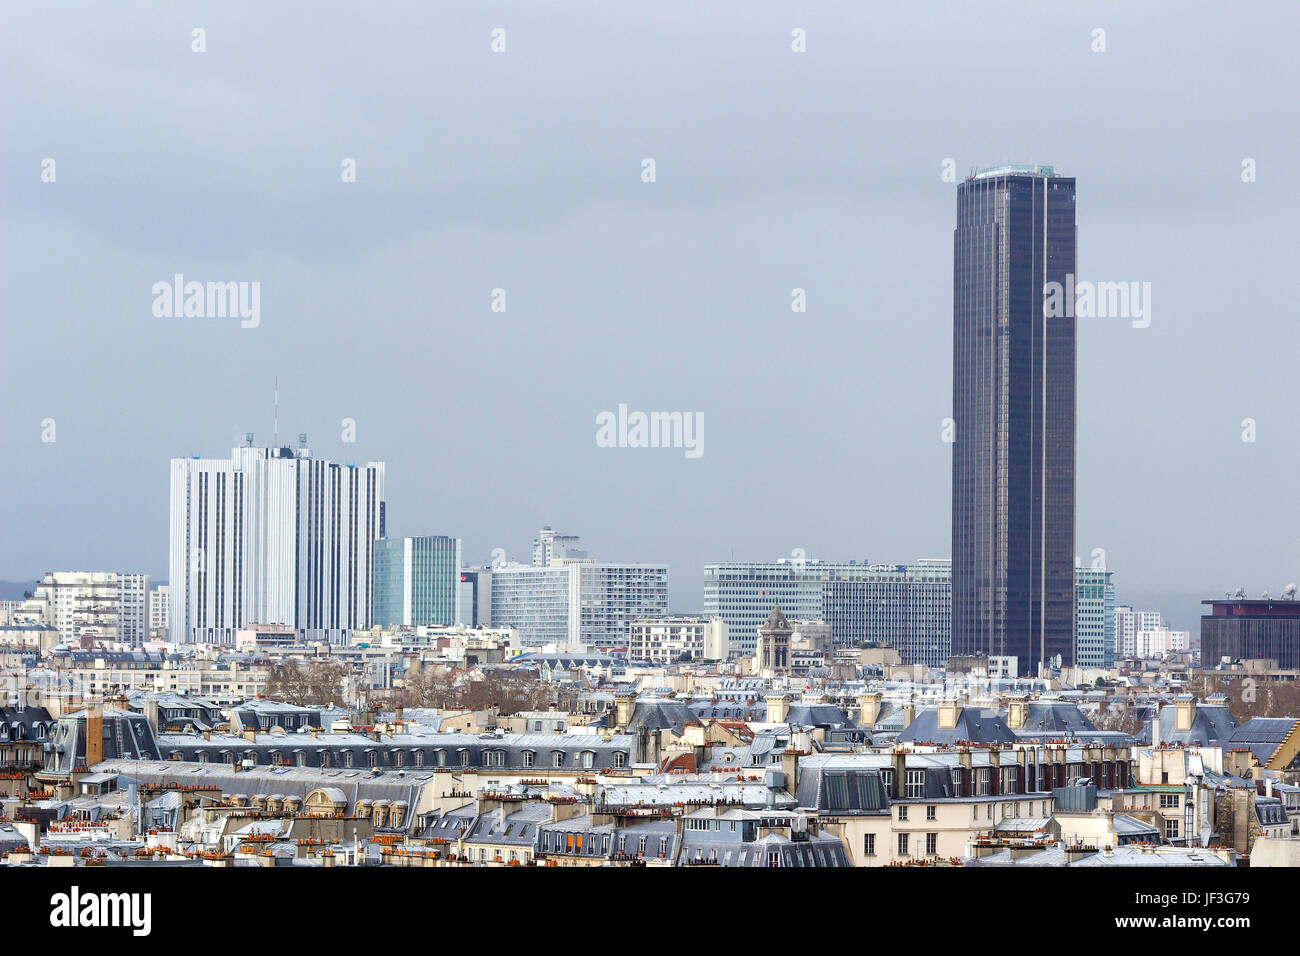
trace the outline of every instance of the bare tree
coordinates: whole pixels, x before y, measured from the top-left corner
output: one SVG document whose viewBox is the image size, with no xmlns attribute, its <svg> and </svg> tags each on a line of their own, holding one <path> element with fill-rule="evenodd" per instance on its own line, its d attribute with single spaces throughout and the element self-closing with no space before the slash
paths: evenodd
<svg viewBox="0 0 1300 956">
<path fill-rule="evenodd" d="M 330 704 L 342 698 L 342 683 L 348 674 L 347 666 L 339 662 L 322 660 L 306 663 L 287 661 L 273 665 L 266 686 L 266 696 L 299 706 Z"/>
</svg>

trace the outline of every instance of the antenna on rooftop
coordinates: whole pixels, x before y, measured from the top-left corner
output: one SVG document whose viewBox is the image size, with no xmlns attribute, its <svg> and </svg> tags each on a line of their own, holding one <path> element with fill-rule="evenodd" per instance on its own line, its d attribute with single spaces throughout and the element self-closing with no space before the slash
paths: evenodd
<svg viewBox="0 0 1300 956">
<path fill-rule="evenodd" d="M 274 437 L 273 446 L 279 448 L 278 433 L 278 374 L 274 380 Z"/>
</svg>

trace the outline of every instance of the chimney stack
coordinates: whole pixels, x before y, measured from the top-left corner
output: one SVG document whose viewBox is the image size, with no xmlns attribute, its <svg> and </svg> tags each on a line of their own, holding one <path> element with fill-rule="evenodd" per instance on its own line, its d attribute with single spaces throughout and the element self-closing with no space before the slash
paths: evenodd
<svg viewBox="0 0 1300 956">
<path fill-rule="evenodd" d="M 103 718 L 102 707 L 99 702 L 87 703 L 86 712 L 86 763 L 89 768 L 103 761 Z"/>
<path fill-rule="evenodd" d="M 1186 732 L 1192 729 L 1196 713 L 1196 700 L 1191 694 L 1183 694 L 1175 698 L 1176 731 Z"/>
<path fill-rule="evenodd" d="M 614 697 L 615 709 L 615 730 L 620 731 L 626 729 L 632 718 L 637 696 L 635 693 L 616 693 Z"/>
<path fill-rule="evenodd" d="M 945 699 L 941 701 L 938 707 L 937 721 L 939 729 L 946 729 L 950 730 L 956 727 L 958 715 L 960 709 L 957 701 Z"/>
<path fill-rule="evenodd" d="M 785 722 L 788 712 L 791 698 L 787 695 L 766 695 L 764 699 L 766 707 L 766 722 L 775 724 Z"/>
<path fill-rule="evenodd" d="M 1026 723 L 1028 702 L 1023 696 L 1016 696 L 1008 699 L 1008 726 L 1014 730 L 1023 729 Z"/>
<path fill-rule="evenodd" d="M 882 700 L 882 694 L 878 692 L 864 692 L 858 696 L 859 712 L 859 725 L 864 726 L 874 725 L 879 718 Z"/>
</svg>

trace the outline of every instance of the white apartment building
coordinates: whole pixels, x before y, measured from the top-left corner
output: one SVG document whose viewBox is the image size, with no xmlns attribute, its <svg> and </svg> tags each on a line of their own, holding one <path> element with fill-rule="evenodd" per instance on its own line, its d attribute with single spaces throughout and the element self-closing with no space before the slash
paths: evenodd
<svg viewBox="0 0 1300 956">
<path fill-rule="evenodd" d="M 165 639 L 169 630 L 170 591 L 168 585 L 158 585 L 149 592 L 149 631 L 152 638 Z"/>
<path fill-rule="evenodd" d="M 24 603 L 24 609 L 39 616 L 57 630 L 62 643 L 73 646 L 96 642 L 141 644 L 148 639 L 147 616 L 148 575 L 111 572 L 48 572 L 38 584 L 32 600 Z"/>
<path fill-rule="evenodd" d="M 303 639 L 344 643 L 352 629 L 371 626 L 374 541 L 385 535 L 384 463 L 342 464 L 311 456 L 301 435 L 298 448 L 233 448 L 230 459 L 182 458 L 171 461 L 170 564 L 169 568 L 171 641 L 234 644 L 236 631 L 251 624 L 282 624 L 295 628 Z"/>
<path fill-rule="evenodd" d="M 118 641 L 138 646 L 150 639 L 149 614 L 150 577 L 146 574 L 121 573 L 117 575 L 119 595 Z"/>
<path fill-rule="evenodd" d="M 726 622 L 720 617 L 671 616 L 660 618 L 645 618 L 632 621 L 629 626 L 628 660 L 668 664 L 683 658 L 706 660 L 725 660 L 729 655 L 728 631 Z"/>
<path fill-rule="evenodd" d="M 1135 638 L 1135 657 L 1144 660 L 1162 658 L 1171 654 L 1189 651 L 1190 645 L 1190 632 L 1182 630 L 1174 630 L 1162 625 L 1154 628 L 1139 630 Z"/>
<path fill-rule="evenodd" d="M 1136 611 L 1130 606 L 1115 607 L 1115 645 L 1117 658 L 1130 658 L 1138 656 L 1137 647 L 1137 634 L 1142 631 L 1154 631 L 1164 625 L 1162 615 L 1155 611 Z"/>
<path fill-rule="evenodd" d="M 547 526 L 542 528 L 533 542 L 532 553 L 532 565 L 538 567 L 548 567 L 555 561 L 587 559 L 587 553 L 583 550 L 578 536 L 559 533 Z"/>
</svg>

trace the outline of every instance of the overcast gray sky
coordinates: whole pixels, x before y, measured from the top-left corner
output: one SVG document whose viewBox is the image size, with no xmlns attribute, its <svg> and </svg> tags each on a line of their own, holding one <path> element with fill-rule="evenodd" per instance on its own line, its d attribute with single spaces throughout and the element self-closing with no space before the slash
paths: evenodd
<svg viewBox="0 0 1300 956">
<path fill-rule="evenodd" d="M 675 608 L 699 607 L 703 563 L 790 555 L 895 562 L 949 554 L 950 447 L 939 439 L 951 402 L 951 290 L 955 186 L 940 179 L 946 157 L 961 171 L 1008 161 L 1050 163 L 1077 180 L 1081 277 L 1153 283 L 1149 329 L 1118 319 L 1079 320 L 1077 550 L 1105 549 L 1119 589 L 1276 591 L 1300 575 L 1296 270 L 1300 141 L 1295 3 L 1141 3 L 291 3 L 9 4 L 0 9 L 4 359 L 0 382 L 0 578 L 27 579 L 53 569 L 167 570 L 168 458 L 225 456 L 243 431 L 271 439 L 273 376 L 280 376 L 280 436 L 307 432 L 314 452 L 338 460 L 386 460 L 390 534 L 457 534 L 474 562 L 499 547 L 520 561 L 542 523 L 580 535 L 599 558 L 669 562 Z M 178 272 L 191 279 L 261 282 L 261 321 L 154 318 L 151 285 Z M 704 413 L 704 453 L 596 447 L 595 416 L 618 407 Z M 807 313 L 791 313 L 792 288 L 807 289 Z M 507 289 L 507 312 L 490 311 L 492 289 Z M 342 419 L 356 420 L 357 443 L 341 442 Z M 806 30 L 807 53 L 791 52 L 793 29 Z M 643 158 L 655 159 L 657 182 L 641 182 Z M 357 183 L 339 177 L 346 157 L 357 160 Z M 41 182 L 42 159 L 56 160 L 56 182 Z M 1242 442 L 1242 419 L 1256 419 L 1257 441 Z M 192 29 L 206 30 L 206 53 L 192 52 Z M 495 27 L 505 29 L 506 53 L 490 51 Z M 1256 161 L 1257 182 L 1242 182 L 1243 159 Z"/>
</svg>

